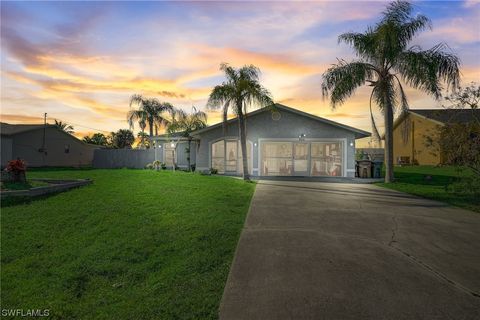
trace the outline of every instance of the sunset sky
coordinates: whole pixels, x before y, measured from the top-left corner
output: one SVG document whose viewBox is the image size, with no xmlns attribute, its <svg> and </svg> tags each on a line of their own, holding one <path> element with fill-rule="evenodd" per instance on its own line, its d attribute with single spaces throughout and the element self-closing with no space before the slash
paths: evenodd
<svg viewBox="0 0 480 320">
<path fill-rule="evenodd" d="M 262 70 L 262 83 L 272 92 L 274 100 L 292 107 L 369 131 L 368 103 L 369 93 L 368 88 L 360 90 L 345 104 L 334 111 L 321 96 L 321 74 L 338 58 L 353 59 L 352 50 L 346 45 L 337 43 L 338 34 L 350 31 L 363 31 L 377 20 L 387 1 L 299 2 L 40 2 L 7 2 L 1 1 L 1 121 L 11 123 L 37 123 L 41 121 L 43 113 L 47 112 L 51 123 L 54 118 L 73 124 L 79 137 L 98 130 L 112 131 L 128 127 L 126 120 L 130 95 L 139 93 L 169 102 L 188 111 L 192 105 L 204 109 L 209 93 L 214 85 L 221 83 L 224 78 L 218 69 L 220 63 L 227 62 L 235 66 L 254 64 Z M 461 59 L 463 83 L 480 82 L 480 3 L 476 1 L 425 1 L 414 2 L 417 13 L 425 14 L 432 19 L 434 29 L 422 33 L 413 43 L 427 49 L 439 42 L 446 42 Z M 421 92 L 408 90 L 411 108 L 429 108 L 440 107 L 442 102 L 436 102 Z M 209 124 L 220 121 L 220 112 L 209 112 Z M 382 122 L 377 110 L 377 119 Z"/>
</svg>

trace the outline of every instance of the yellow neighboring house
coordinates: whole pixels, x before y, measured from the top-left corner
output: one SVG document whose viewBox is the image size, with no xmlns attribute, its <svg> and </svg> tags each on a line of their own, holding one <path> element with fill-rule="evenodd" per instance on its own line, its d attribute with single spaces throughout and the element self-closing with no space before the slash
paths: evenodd
<svg viewBox="0 0 480 320">
<path fill-rule="evenodd" d="M 480 110 L 462 109 L 411 109 L 408 113 L 401 116 L 394 121 L 393 142 L 394 146 L 393 150 L 394 156 L 394 163 L 398 165 L 407 164 L 432 165 L 437 165 L 441 163 L 441 153 L 435 151 L 434 149 L 427 146 L 427 137 L 435 138 L 439 129 L 446 123 L 451 121 L 456 122 L 468 122 L 472 121 L 474 112 L 477 118 L 480 118 Z"/>
</svg>

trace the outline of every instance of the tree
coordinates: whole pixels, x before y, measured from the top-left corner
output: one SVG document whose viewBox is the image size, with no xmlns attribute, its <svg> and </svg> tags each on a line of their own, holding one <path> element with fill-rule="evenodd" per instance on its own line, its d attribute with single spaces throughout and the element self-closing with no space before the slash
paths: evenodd
<svg viewBox="0 0 480 320">
<path fill-rule="evenodd" d="M 191 170 L 191 144 L 192 138 L 190 134 L 194 131 L 207 127 L 207 114 L 201 110 L 197 110 L 193 105 L 191 113 L 187 113 L 182 110 L 178 110 L 175 112 L 171 122 L 167 127 L 167 133 L 172 134 L 177 132 L 181 132 L 181 136 L 188 138 L 188 149 L 187 147 L 188 158 L 189 170 Z"/>
<path fill-rule="evenodd" d="M 243 174 L 244 180 L 249 180 L 246 140 L 246 118 L 247 108 L 255 103 L 261 108 L 269 106 L 273 106 L 273 100 L 270 92 L 261 85 L 259 81 L 260 69 L 252 65 L 245 65 L 237 70 L 224 62 L 219 69 L 225 73 L 226 80 L 220 85 L 215 86 L 210 95 L 207 105 L 214 109 L 223 107 L 223 119 L 225 124 L 227 120 L 228 111 L 232 110 L 238 118 L 243 165 Z"/>
<path fill-rule="evenodd" d="M 137 138 L 141 139 L 140 140 L 140 144 L 139 144 L 141 147 L 150 148 L 150 141 L 148 139 L 148 134 L 143 131 L 143 130 L 139 132 L 138 131 Z"/>
<path fill-rule="evenodd" d="M 145 113 L 145 120 L 148 125 L 149 129 L 149 134 L 150 138 L 153 137 L 153 133 L 155 129 L 155 135 L 158 135 L 158 128 L 168 125 L 169 121 L 165 116 L 165 113 L 170 114 L 173 112 L 174 108 L 170 103 L 166 102 L 161 102 L 154 98 L 147 98 L 139 94 L 136 94 L 131 97 L 130 102 L 130 107 L 135 104 L 139 105 L 139 110 Z"/>
<path fill-rule="evenodd" d="M 134 130 L 134 125 L 136 121 L 137 121 L 140 127 L 141 131 L 137 136 L 141 139 L 140 144 L 141 146 L 145 146 L 145 138 L 149 137 L 145 134 L 145 132 L 146 124 L 148 115 L 146 111 L 142 109 L 137 109 L 139 110 L 130 110 L 127 114 L 127 121 L 129 124 L 130 129 Z"/>
<path fill-rule="evenodd" d="M 322 91 L 325 98 L 329 95 L 332 108 L 336 108 L 352 96 L 357 88 L 368 83 L 372 88 L 370 99 L 370 105 L 374 101 L 384 115 L 385 131 L 385 154 L 386 170 L 385 183 L 394 181 L 393 166 L 393 120 L 394 114 L 399 108 L 403 113 L 409 108 L 402 82 L 423 91 L 437 99 L 441 99 L 442 82 L 446 83 L 448 87 L 457 88 L 459 83 L 459 66 L 460 62 L 457 56 L 452 53 L 447 52 L 447 45 L 442 43 L 424 51 L 420 46 L 407 47 L 411 40 L 420 32 L 431 27 L 431 22 L 426 16 L 419 14 L 412 17 L 413 6 L 407 1 L 395 1 L 388 5 L 380 21 L 373 27 L 368 28 L 365 33 L 350 32 L 339 36 L 338 41 L 351 45 L 356 53 L 357 59 L 351 62 L 340 60 L 326 71 L 323 75 Z M 375 123 L 371 122 L 374 133 L 378 133 Z"/>
<path fill-rule="evenodd" d="M 114 133 L 113 134 L 113 144 L 115 148 L 121 148 L 119 149 L 126 148 L 131 148 L 132 145 L 135 139 L 135 138 L 132 131 L 127 129 L 121 129 Z"/>
<path fill-rule="evenodd" d="M 74 128 L 73 126 L 68 124 L 61 121 L 57 121 L 57 119 L 54 119 L 55 123 L 54 126 L 58 128 L 58 129 L 63 131 L 69 134 L 74 134 Z"/>
<path fill-rule="evenodd" d="M 104 134 L 100 133 L 96 133 L 91 136 L 92 137 L 86 136 L 83 139 L 84 142 L 91 144 L 103 146 L 107 146 L 107 138 Z"/>
</svg>

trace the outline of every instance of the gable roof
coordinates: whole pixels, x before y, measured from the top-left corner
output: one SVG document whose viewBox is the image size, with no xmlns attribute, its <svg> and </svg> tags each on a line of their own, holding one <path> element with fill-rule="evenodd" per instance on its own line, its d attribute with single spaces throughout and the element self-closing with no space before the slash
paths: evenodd
<svg viewBox="0 0 480 320">
<path fill-rule="evenodd" d="M 253 111 L 246 114 L 247 118 L 263 112 L 271 111 L 271 109 L 278 110 L 282 110 L 315 120 L 324 123 L 334 126 L 339 127 L 348 131 L 354 132 L 357 139 L 360 138 L 367 137 L 371 135 L 369 132 L 346 125 L 333 121 L 304 112 L 278 103 L 277 103 L 269 108 L 264 108 Z M 222 126 L 224 122 L 221 122 L 193 132 L 192 131 L 192 135 L 196 135 L 205 132 Z M 237 117 L 227 120 L 227 125 L 237 121 Z"/>
<path fill-rule="evenodd" d="M 0 132 L 2 136 L 11 136 L 22 133 L 35 130 L 43 129 L 44 127 L 49 128 L 53 128 L 73 139 L 85 145 L 97 148 L 101 148 L 102 146 L 91 144 L 84 141 L 78 138 L 73 135 L 61 130 L 54 125 L 48 123 L 45 127 L 43 124 L 11 124 L 0 122 Z"/>
<path fill-rule="evenodd" d="M 0 131 L 2 135 L 13 135 L 33 130 L 42 129 L 43 129 L 44 125 L 42 124 L 10 124 L 2 122 L 0 122 Z M 55 127 L 52 125 L 48 125 L 47 123 L 47 127 Z"/>
<path fill-rule="evenodd" d="M 414 109 L 409 111 L 410 112 L 421 116 L 428 119 L 436 121 L 442 123 L 446 123 L 452 121 L 463 123 L 467 123 L 473 120 L 473 115 L 479 119 L 480 119 L 480 109 L 473 110 L 469 109 Z"/>
</svg>

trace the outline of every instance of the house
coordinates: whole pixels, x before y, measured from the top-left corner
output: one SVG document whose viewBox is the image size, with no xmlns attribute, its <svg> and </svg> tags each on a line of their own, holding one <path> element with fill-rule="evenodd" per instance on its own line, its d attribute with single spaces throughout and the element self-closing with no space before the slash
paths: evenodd
<svg viewBox="0 0 480 320">
<path fill-rule="evenodd" d="M 395 164 L 437 165 L 441 163 L 441 153 L 435 151 L 426 141 L 430 138 L 435 139 L 439 129 L 447 122 L 456 122 L 463 123 L 472 121 L 474 115 L 480 120 L 480 110 L 454 109 L 412 109 L 395 120 L 394 124 L 393 135 L 393 151 Z"/>
<path fill-rule="evenodd" d="M 355 173 L 355 139 L 371 136 L 368 132 L 310 114 L 276 103 L 272 108 L 266 108 L 253 111 L 246 115 L 246 123 L 248 169 L 251 175 L 256 176 L 330 176 L 353 177 Z M 212 168 L 217 169 L 219 174 L 242 175 L 243 169 L 237 117 L 226 122 L 225 126 L 222 122 L 191 133 L 190 154 L 185 151 L 188 144 L 188 138 L 161 136 L 154 137 L 156 145 L 156 157 L 171 167 L 174 163 L 180 167 L 185 166 L 190 155 L 198 171 L 208 171 Z"/>
<path fill-rule="evenodd" d="M 10 160 L 19 158 L 25 160 L 28 167 L 61 166 L 75 167 L 91 165 L 93 157 L 93 151 L 100 146 L 87 144 L 73 136 L 59 129 L 55 125 L 24 124 L 16 124 L 0 123 L 1 143 L 1 166 L 4 167 Z"/>
</svg>

